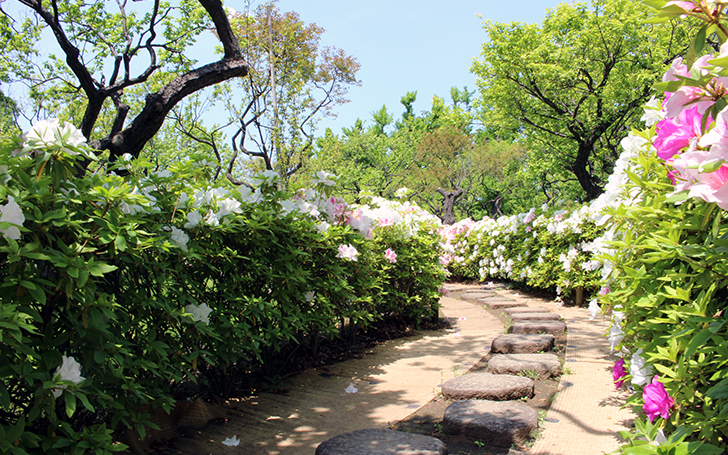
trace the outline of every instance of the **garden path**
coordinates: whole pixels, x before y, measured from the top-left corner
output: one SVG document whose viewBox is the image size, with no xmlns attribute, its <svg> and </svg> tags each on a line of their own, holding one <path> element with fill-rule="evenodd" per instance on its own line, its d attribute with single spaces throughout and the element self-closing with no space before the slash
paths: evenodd
<svg viewBox="0 0 728 455">
<path fill-rule="evenodd" d="M 181 438 L 168 453 L 187 454 L 312 455 L 320 443 L 339 434 L 366 428 L 386 428 L 418 411 L 437 395 L 441 383 L 467 371 L 487 354 L 493 339 L 503 333 L 503 323 L 479 304 L 443 296 L 441 313 L 451 321 L 453 328 L 387 342 L 370 350 L 365 356 L 325 367 L 310 369 L 282 383 L 276 393 L 263 393 L 252 398 L 228 403 L 228 421 L 223 425 L 212 425 Z M 571 374 L 561 377 L 560 389 L 547 415 L 541 435 L 528 453 L 536 455 L 586 455 L 608 453 L 618 448 L 617 430 L 626 429 L 632 417 L 629 411 L 620 409 L 625 396 L 615 392 L 611 377 L 611 367 L 615 359 L 609 353 L 604 333 L 608 324 L 602 319 L 591 321 L 586 309 L 560 307 L 551 301 L 527 296 L 502 288 L 497 293 L 509 299 L 523 300 L 530 306 L 544 306 L 566 318 L 569 328 L 566 357 Z M 237 447 L 224 446 L 221 441 L 234 435 L 241 441 Z M 356 388 L 356 393 L 346 393 L 349 386 Z M 463 291 L 465 286 L 449 287 Z"/>
</svg>

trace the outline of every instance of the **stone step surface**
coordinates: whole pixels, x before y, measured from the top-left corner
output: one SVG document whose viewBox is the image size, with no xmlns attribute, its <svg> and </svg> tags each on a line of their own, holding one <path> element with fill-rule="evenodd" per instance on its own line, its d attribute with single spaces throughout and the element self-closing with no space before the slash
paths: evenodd
<svg viewBox="0 0 728 455">
<path fill-rule="evenodd" d="M 532 307 L 526 306 L 524 307 L 518 307 L 505 308 L 501 311 L 506 314 L 525 313 L 547 313 L 551 311 L 547 308 L 543 307 Z"/>
<path fill-rule="evenodd" d="M 494 294 L 492 291 L 467 291 L 462 294 L 460 298 L 464 300 L 474 300 L 484 298 L 493 298 Z"/>
<path fill-rule="evenodd" d="M 536 321 L 547 320 L 560 320 L 562 319 L 560 315 L 555 313 L 546 312 L 538 313 L 534 313 L 513 313 L 509 315 L 512 321 L 525 321 L 532 320 Z"/>
<path fill-rule="evenodd" d="M 522 402 L 514 401 L 462 400 L 453 403 L 446 409 L 443 420 L 443 431 L 448 434 L 460 434 L 480 441 L 487 445 L 506 447 L 514 446 L 520 449 L 525 449 L 528 442 L 533 437 L 538 426 L 538 412 Z"/>
<path fill-rule="evenodd" d="M 485 307 L 491 310 L 501 310 L 505 308 L 520 307 L 524 307 L 528 305 L 526 303 L 508 299 L 476 299 L 477 302 L 485 305 Z"/>
<path fill-rule="evenodd" d="M 534 392 L 534 380 L 525 377 L 503 374 L 493 374 L 485 372 L 474 372 L 453 378 L 443 383 L 441 390 L 443 397 L 448 400 L 481 399 L 496 401 L 516 400 L 522 398 L 530 398 Z"/>
<path fill-rule="evenodd" d="M 565 332 L 566 328 L 566 323 L 562 321 L 547 321 L 525 320 L 523 321 L 515 321 L 508 329 L 508 333 L 521 334 L 551 334 L 555 336 L 559 336 Z"/>
<path fill-rule="evenodd" d="M 508 354 L 531 353 L 547 352 L 553 350 L 555 339 L 554 335 L 548 334 L 505 334 L 497 337 L 492 341 L 491 348 L 491 353 L 502 354 Z"/>
<path fill-rule="evenodd" d="M 432 437 L 387 429 L 364 429 L 345 433 L 322 442 L 316 449 L 315 455 L 447 455 L 446 445 L 438 439 Z"/>
<path fill-rule="evenodd" d="M 530 375 L 537 375 L 541 378 L 555 377 L 561 374 L 562 368 L 561 362 L 556 355 L 547 353 L 538 353 L 534 354 L 496 354 L 488 361 L 488 372 L 495 374 Z"/>
</svg>

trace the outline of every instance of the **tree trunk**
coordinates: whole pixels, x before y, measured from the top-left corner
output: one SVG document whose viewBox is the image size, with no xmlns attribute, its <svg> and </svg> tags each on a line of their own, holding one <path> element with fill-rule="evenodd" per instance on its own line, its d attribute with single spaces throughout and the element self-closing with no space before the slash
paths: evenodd
<svg viewBox="0 0 728 455">
<path fill-rule="evenodd" d="M 588 168 L 588 161 L 594 149 L 594 144 L 591 142 L 581 142 L 580 141 L 576 159 L 569 167 L 569 169 L 576 177 L 586 194 L 585 201 L 590 201 L 596 198 L 603 193 L 604 190 L 596 183 L 596 177 L 589 172 Z"/>
<path fill-rule="evenodd" d="M 444 225 L 451 225 L 455 223 L 454 210 L 454 206 L 458 199 L 464 194 L 464 190 L 459 188 L 453 191 L 447 191 L 442 188 L 438 188 L 437 192 L 443 196 L 442 211 L 441 219 Z"/>
</svg>

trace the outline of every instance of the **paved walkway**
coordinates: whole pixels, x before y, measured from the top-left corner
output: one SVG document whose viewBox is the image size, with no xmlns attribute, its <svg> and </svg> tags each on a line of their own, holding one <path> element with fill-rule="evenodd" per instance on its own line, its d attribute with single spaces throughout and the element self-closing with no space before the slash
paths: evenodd
<svg viewBox="0 0 728 455">
<path fill-rule="evenodd" d="M 231 414 L 228 422 L 220 426 L 211 426 L 178 441 L 179 454 L 311 455 L 322 441 L 343 433 L 364 428 L 385 428 L 415 412 L 435 396 L 441 383 L 465 372 L 486 354 L 492 340 L 504 332 L 502 323 L 479 305 L 452 298 L 442 297 L 442 312 L 453 324 L 453 329 L 388 342 L 371 350 L 366 356 L 322 368 L 311 369 L 280 384 L 279 394 L 265 393 L 250 399 L 230 403 Z M 527 298 L 530 306 L 545 306 L 567 318 L 569 330 L 567 359 L 576 361 L 566 363 L 574 374 L 561 377 L 562 388 L 548 413 L 542 437 L 535 444 L 530 453 L 541 455 L 598 454 L 613 451 L 617 446 L 616 432 L 630 417 L 630 412 L 618 410 L 623 398 L 615 393 L 611 380 L 611 367 L 613 360 L 609 358 L 603 333 L 607 325 L 602 321 L 589 321 L 587 310 L 558 308 L 553 302 Z M 224 446 L 221 441 L 234 435 L 242 442 L 236 447 Z M 515 299 L 526 298 L 505 289 L 503 295 Z M 346 393 L 351 384 L 357 393 Z"/>
<path fill-rule="evenodd" d="M 589 319 L 589 311 L 582 308 L 560 307 L 553 301 L 520 295 L 516 292 L 505 290 L 502 294 L 515 299 L 524 301 L 530 306 L 543 306 L 560 315 L 567 321 L 568 333 L 567 337 L 566 366 L 572 373 L 562 376 L 558 393 L 547 414 L 540 437 L 528 453 L 535 455 L 586 455 L 610 453 L 618 448 L 620 439 L 617 431 L 627 430 L 634 419 L 630 409 L 622 409 L 628 394 L 615 391 L 612 375 L 612 367 L 617 358 L 610 353 L 608 341 L 604 335 L 608 329 L 608 321 L 599 316 L 594 320 Z"/>
</svg>

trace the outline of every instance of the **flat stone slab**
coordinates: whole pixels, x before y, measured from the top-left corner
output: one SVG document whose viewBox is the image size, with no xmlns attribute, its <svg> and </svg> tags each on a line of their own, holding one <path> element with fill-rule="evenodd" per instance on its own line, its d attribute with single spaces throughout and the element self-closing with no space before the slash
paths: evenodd
<svg viewBox="0 0 728 455">
<path fill-rule="evenodd" d="M 363 429 L 339 435 L 323 442 L 316 449 L 315 455 L 447 455 L 446 445 L 438 439 L 428 436 L 385 429 Z"/>
<path fill-rule="evenodd" d="M 555 339 L 554 335 L 548 334 L 504 334 L 497 337 L 492 341 L 491 348 L 491 353 L 502 354 L 535 353 L 551 351 L 554 347 Z"/>
<path fill-rule="evenodd" d="M 511 314 L 520 313 L 547 313 L 551 311 L 547 308 L 543 307 L 531 307 L 525 306 L 527 307 L 515 307 L 507 308 L 503 309 L 503 313 Z"/>
<path fill-rule="evenodd" d="M 493 310 L 500 310 L 505 308 L 520 307 L 525 307 L 527 304 L 523 302 L 516 301 L 508 299 L 500 299 L 496 300 L 490 299 L 477 299 L 477 302 L 485 305 L 488 309 Z"/>
<path fill-rule="evenodd" d="M 445 412 L 443 420 L 443 431 L 448 434 L 460 434 L 480 441 L 487 445 L 506 447 L 514 446 L 520 449 L 525 449 L 529 440 L 533 438 L 538 425 L 538 412 L 521 401 L 513 401 L 463 400 L 455 402 L 448 406 Z"/>
<path fill-rule="evenodd" d="M 539 313 L 513 313 L 509 315 L 512 321 L 524 321 L 532 320 L 536 321 L 547 320 L 562 320 L 562 318 L 559 314 L 553 313 L 547 313 L 543 312 Z"/>
<path fill-rule="evenodd" d="M 547 353 L 534 353 L 530 354 L 496 354 L 488 361 L 488 372 L 495 374 L 504 374 L 534 376 L 538 375 L 541 378 L 547 378 L 557 376 L 561 374 L 562 368 L 561 362 L 556 355 Z"/>
<path fill-rule="evenodd" d="M 492 298 L 495 294 L 491 291 L 467 291 L 461 295 L 461 299 L 466 300 L 474 300 L 484 298 Z"/>
<path fill-rule="evenodd" d="M 524 321 L 515 321 L 508 329 L 508 333 L 521 334 L 550 334 L 557 336 L 563 334 L 566 329 L 566 323 L 563 321 L 547 321 L 526 320 Z"/>
<path fill-rule="evenodd" d="M 444 398 L 450 400 L 481 399 L 497 401 L 516 400 L 525 397 L 530 398 L 534 392 L 534 381 L 526 377 L 502 374 L 494 374 L 483 372 L 475 372 L 453 378 L 442 384 L 441 391 Z"/>
</svg>

